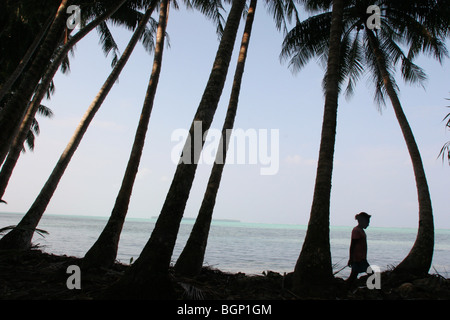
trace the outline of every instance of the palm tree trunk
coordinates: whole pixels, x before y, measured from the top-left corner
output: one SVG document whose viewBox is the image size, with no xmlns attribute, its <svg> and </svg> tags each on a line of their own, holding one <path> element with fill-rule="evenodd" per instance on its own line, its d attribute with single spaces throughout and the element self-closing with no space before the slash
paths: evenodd
<svg viewBox="0 0 450 320">
<path fill-rule="evenodd" d="M 168 271 L 180 224 L 194 178 L 200 153 L 202 148 L 192 146 L 188 138 L 183 152 L 191 152 L 193 162 L 189 164 L 181 162 L 178 165 L 164 204 L 150 238 L 136 261 L 118 282 L 106 291 L 107 296 L 117 298 L 139 299 L 146 298 L 161 299 L 174 297 Z M 245 0 L 233 0 L 232 5 L 220 43 L 209 79 L 190 129 L 190 137 L 194 136 L 195 121 L 202 121 L 202 134 L 210 128 L 225 82 L 239 25 L 242 12 L 245 4 Z"/>
<path fill-rule="evenodd" d="M 221 140 L 219 144 L 219 149 L 216 156 L 216 160 L 213 166 L 202 203 L 196 220 L 188 240 L 176 263 L 175 268 L 176 273 L 185 276 L 194 276 L 200 273 L 203 263 L 213 212 L 226 158 L 228 143 L 228 134 L 233 128 L 237 110 L 240 91 L 251 33 L 257 2 L 257 0 L 252 0 L 249 8 L 243 36 L 230 99 L 222 132 Z"/>
<path fill-rule="evenodd" d="M 113 209 L 110 217 L 106 225 L 98 239 L 85 255 L 83 262 L 83 268 L 98 267 L 108 267 L 113 264 L 116 259 L 120 235 L 126 216 L 133 187 L 138 170 L 152 109 L 161 70 L 169 6 L 169 0 L 161 1 L 159 22 L 158 26 L 154 59 L 152 71 L 135 138 L 131 153 L 122 183 Z"/>
<path fill-rule="evenodd" d="M 340 41 L 342 32 L 344 0 L 334 0 L 333 5 L 330 33 L 330 41 L 327 74 L 327 86 L 325 90 L 325 99 L 323 123 L 314 193 L 309 222 L 307 231 L 300 255 L 297 261 L 294 272 L 294 290 L 299 294 L 309 293 L 314 294 L 320 294 L 323 286 L 327 286 L 333 278 L 331 259 L 329 232 L 330 202 L 334 153 L 335 145 L 337 121 L 338 95 L 338 81 L 340 54 Z"/>
<path fill-rule="evenodd" d="M 64 27 L 66 14 L 66 8 L 71 0 L 62 0 L 52 24 L 44 41 L 30 67 L 20 84 L 17 91 L 12 98 L 0 112 L 0 126 L 3 130 L 0 130 L 0 165 L 4 162 L 13 140 L 17 133 L 26 111 L 29 102 L 35 89 L 45 70 L 58 43 Z"/>
<path fill-rule="evenodd" d="M 15 166 L 22 150 L 23 144 L 26 139 L 29 130 L 41 103 L 53 78 L 62 62 L 73 46 L 103 21 L 110 17 L 115 12 L 127 1 L 125 0 L 119 0 L 115 6 L 91 22 L 74 35 L 68 42 L 59 49 L 55 56 L 56 56 L 43 76 L 30 104 L 21 125 L 18 133 L 14 140 L 5 162 L 0 173 L 0 200 L 3 196 Z"/>
<path fill-rule="evenodd" d="M 36 199 L 26 214 L 19 223 L 16 228 L 12 230 L 0 240 L 0 249 L 14 249 L 23 250 L 27 249 L 31 246 L 31 242 L 34 231 L 37 226 L 57 187 L 72 157 L 80 143 L 89 125 L 111 89 L 129 58 L 143 31 L 152 13 L 157 1 L 154 0 L 148 9 L 140 22 L 121 57 L 83 117 L 70 141 L 66 147 L 50 176 Z"/>
<path fill-rule="evenodd" d="M 395 271 L 403 272 L 415 275 L 421 275 L 428 274 L 432 261 L 434 246 L 434 226 L 431 200 L 426 176 L 419 149 L 415 140 L 412 130 L 404 113 L 397 94 L 395 90 L 383 56 L 380 50 L 378 42 L 372 30 L 367 30 L 368 37 L 373 51 L 377 60 L 378 67 L 383 78 L 385 87 L 390 99 L 397 119 L 404 137 L 412 163 L 418 196 L 419 210 L 419 220 L 418 233 L 414 244 L 411 250 L 407 256 L 395 269 Z"/>
</svg>

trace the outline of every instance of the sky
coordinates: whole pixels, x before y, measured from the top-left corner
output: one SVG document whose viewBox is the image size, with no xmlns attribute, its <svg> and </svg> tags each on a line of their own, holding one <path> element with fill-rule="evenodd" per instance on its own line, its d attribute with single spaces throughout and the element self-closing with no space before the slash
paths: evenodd
<svg viewBox="0 0 450 320">
<path fill-rule="evenodd" d="M 321 84 L 324 72 L 320 64 L 313 61 L 298 73 L 292 73 L 287 64 L 279 59 L 283 34 L 277 31 L 262 2 L 257 8 L 235 125 L 236 129 L 256 133 L 258 140 L 266 138 L 271 142 L 272 164 L 278 159 L 274 175 L 261 174 L 267 164 L 260 155 L 255 163 L 231 163 L 225 166 L 214 214 L 216 219 L 234 219 L 249 222 L 307 225 L 309 219 L 320 140 L 324 100 Z M 418 227 L 418 202 L 411 162 L 398 124 L 389 101 L 380 109 L 373 101 L 373 88 L 367 78 L 362 78 L 352 99 L 340 97 L 330 213 L 331 226 L 350 226 L 355 224 L 354 215 L 364 210 L 372 215 L 371 227 Z M 170 46 L 165 49 L 161 74 L 143 154 L 128 213 L 128 218 L 150 218 L 159 215 L 176 168 L 172 156 L 180 141 L 173 138 L 175 133 L 188 130 L 199 103 L 209 75 L 218 45 L 218 40 L 213 24 L 196 12 L 183 9 L 171 10 L 168 26 Z M 96 116 L 67 169 L 47 209 L 45 214 L 84 215 L 108 217 L 112 210 L 128 159 L 149 79 L 153 57 L 138 44 L 126 67 Z M 98 34 L 93 32 L 78 44 L 71 60 L 71 72 L 66 75 L 59 73 L 54 77 L 56 91 L 51 100 L 42 101 L 55 112 L 52 119 L 38 118 L 41 129 L 34 152 L 22 154 L 3 199 L 8 202 L 0 211 L 23 213 L 27 211 L 46 181 L 84 113 L 111 71 L 111 57 L 105 57 L 98 43 Z M 427 71 L 428 77 L 425 87 L 405 85 L 399 77 L 400 99 L 420 149 L 431 193 L 436 228 L 450 228 L 449 192 L 450 188 L 450 166 L 438 157 L 440 149 L 450 137 L 442 119 L 447 115 L 450 95 L 450 69 L 448 60 L 442 65 L 428 57 L 421 57 L 416 62 Z M 212 164 L 206 162 L 199 165 L 184 217 L 195 217 L 202 201 Z M 211 129 L 220 131 L 225 116 L 244 22 L 242 21 L 229 71 L 228 78 Z M 112 27 L 113 34 L 122 53 L 132 32 Z"/>
</svg>

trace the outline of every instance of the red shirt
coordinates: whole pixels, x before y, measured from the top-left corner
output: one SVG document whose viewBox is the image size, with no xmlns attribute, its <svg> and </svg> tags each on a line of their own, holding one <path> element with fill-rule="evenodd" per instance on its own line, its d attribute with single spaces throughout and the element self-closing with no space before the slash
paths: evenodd
<svg viewBox="0 0 450 320">
<path fill-rule="evenodd" d="M 351 237 L 353 244 L 353 249 L 352 256 L 351 258 L 353 262 L 358 262 L 363 261 L 367 259 L 367 243 L 365 231 L 361 228 L 357 226 L 353 228 Z"/>
</svg>

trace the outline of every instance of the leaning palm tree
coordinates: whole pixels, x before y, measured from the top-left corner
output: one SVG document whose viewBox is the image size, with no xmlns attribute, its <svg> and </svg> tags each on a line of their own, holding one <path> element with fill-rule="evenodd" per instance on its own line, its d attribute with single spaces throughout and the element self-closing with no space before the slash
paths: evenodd
<svg viewBox="0 0 450 320">
<path fill-rule="evenodd" d="M 341 83 L 348 78 L 347 95 L 353 93 L 355 84 L 365 70 L 370 70 L 375 84 L 375 101 L 382 104 L 386 95 L 390 98 L 407 145 L 413 165 L 419 202 L 419 228 L 417 237 L 411 252 L 396 269 L 418 274 L 428 273 L 433 253 L 434 235 L 432 208 L 425 174 L 417 145 L 398 98 L 393 72 L 396 64 L 401 61 L 401 69 L 404 79 L 409 82 L 419 82 L 427 78 L 423 70 L 412 62 L 416 55 L 422 51 L 432 53 L 440 62 L 447 53 L 443 40 L 448 34 L 448 26 L 445 22 L 445 9 L 439 1 L 430 1 L 421 0 L 410 3 L 393 3 L 375 2 L 381 9 L 381 29 L 375 29 L 369 22 L 367 11 L 368 6 L 373 4 L 373 1 L 363 1 L 351 2 L 344 12 L 344 32 L 342 38 L 340 72 Z M 325 59 L 328 53 L 327 31 L 325 26 L 329 25 L 331 12 L 324 12 L 308 19 L 295 27 L 285 39 L 282 56 L 291 57 L 290 65 L 296 68 L 302 68 L 314 55 Z M 410 48 L 407 54 L 401 50 L 399 43 L 406 44 Z"/>
<path fill-rule="evenodd" d="M 22 250 L 30 248 L 33 234 L 61 179 L 70 161 L 78 147 L 83 137 L 95 115 L 101 106 L 124 67 L 143 32 L 158 1 L 153 0 L 147 9 L 138 26 L 135 30 L 125 50 L 95 98 L 85 113 L 70 141 L 63 152 L 50 176 L 41 191 L 28 211 L 16 227 L 3 237 L 0 241 L 0 249 L 17 249 Z"/>
<path fill-rule="evenodd" d="M 126 217 L 133 187 L 144 146 L 146 134 L 149 122 L 161 69 L 165 33 L 168 17 L 168 13 L 170 1 L 162 1 L 160 11 L 160 20 L 158 26 L 154 62 L 152 71 L 143 108 L 129 160 L 115 204 L 110 217 L 100 236 L 86 254 L 83 261 L 84 268 L 95 267 L 106 267 L 114 263 L 117 253 L 121 231 Z M 220 11 L 222 8 L 221 3 L 208 1 L 204 1 L 186 2 L 188 8 L 195 8 L 199 10 L 217 24 L 217 30 L 219 34 L 223 31 Z"/>
<path fill-rule="evenodd" d="M 403 111 L 397 92 L 397 87 L 392 72 L 397 61 L 402 60 L 402 75 L 407 82 L 419 82 L 426 79 L 425 72 L 411 61 L 420 52 L 430 53 L 440 62 L 449 55 L 445 46 L 445 39 L 449 34 L 449 10 L 448 5 L 441 1 L 426 1 L 420 0 L 415 4 L 400 4 L 396 7 L 387 7 L 385 17 L 382 21 L 382 27 L 378 35 L 369 28 L 365 28 L 369 50 L 369 55 L 372 67 L 373 73 L 377 74 L 378 83 L 382 83 L 385 91 L 391 102 L 405 140 L 412 163 L 418 196 L 419 210 L 419 223 L 417 237 L 409 253 L 395 269 L 396 272 L 402 272 L 417 275 L 427 274 L 431 265 L 434 246 L 434 226 L 431 200 L 425 172 L 418 147 L 411 128 Z M 408 54 L 403 53 L 395 42 L 405 38 L 410 47 Z M 386 17 L 394 16 L 399 15 L 392 20 Z"/>
<path fill-rule="evenodd" d="M 188 139 L 183 150 L 184 155 L 181 159 L 186 160 L 188 154 L 191 161 L 181 161 L 178 165 L 160 214 L 150 237 L 139 257 L 118 282 L 111 286 L 104 294 L 110 297 L 121 297 L 130 299 L 149 298 L 159 299 L 173 297 L 173 290 L 169 275 L 169 267 L 179 228 L 186 204 L 195 175 L 197 165 L 203 145 L 203 140 L 201 146 L 196 146 Z M 194 128 L 198 130 L 198 122 L 202 123 L 201 130 L 202 136 L 210 127 L 224 86 L 241 17 L 245 4 L 245 0 L 233 0 L 209 79 L 189 131 L 191 137 L 194 137 Z"/>
<path fill-rule="evenodd" d="M 373 31 L 369 30 L 367 33 L 369 44 L 374 54 L 381 79 L 383 79 L 385 88 L 390 99 L 397 119 L 401 128 L 410 156 L 412 162 L 418 195 L 419 209 L 419 226 L 416 240 L 411 250 L 407 256 L 395 269 L 395 271 L 401 271 L 418 275 L 427 274 L 431 266 L 434 247 L 434 226 L 431 199 L 425 172 L 421 158 L 420 152 L 414 137 L 412 130 L 404 113 L 395 87 L 395 83 L 392 76 L 389 72 L 388 62 L 385 54 L 382 50 L 382 46 Z"/>
<path fill-rule="evenodd" d="M 242 40 L 229 103 L 224 124 L 222 129 L 222 133 L 218 151 L 216 156 L 216 160 L 211 171 L 204 197 L 197 217 L 188 240 L 175 265 L 175 271 L 179 274 L 186 276 L 193 276 L 199 274 L 202 268 L 213 211 L 223 171 L 225 164 L 228 144 L 224 141 L 229 141 L 229 134 L 233 127 L 237 110 L 239 97 L 244 70 L 257 2 L 257 0 L 252 0 L 249 7 L 247 15 L 247 19 Z"/>
<path fill-rule="evenodd" d="M 217 153 L 215 162 L 211 171 L 202 203 L 197 217 L 188 240 L 175 265 L 175 270 L 178 274 L 191 276 L 200 273 L 203 263 L 214 208 L 226 159 L 227 147 L 228 135 L 232 130 L 237 110 L 241 84 L 251 33 L 256 5 L 257 1 L 252 1 L 249 6 L 246 25 L 244 29 L 244 34 L 242 39 L 240 52 L 228 108 L 222 131 L 221 141 L 219 143 L 220 148 Z M 273 16 L 278 30 L 287 31 L 286 24 L 286 19 L 291 20 L 294 15 L 298 17 L 295 5 L 292 0 L 266 0 L 265 3 L 268 10 Z"/>
<path fill-rule="evenodd" d="M 134 183 L 138 170 L 140 161 L 144 146 L 146 134 L 153 106 L 162 65 L 162 61 L 170 0 L 162 0 L 160 6 L 160 13 L 156 39 L 156 43 L 153 66 L 149 83 L 133 145 L 123 180 L 115 204 L 108 222 L 97 240 L 84 256 L 83 265 L 85 268 L 96 267 L 108 267 L 113 264 L 116 258 L 117 254 L 119 239 L 127 212 Z"/>
</svg>

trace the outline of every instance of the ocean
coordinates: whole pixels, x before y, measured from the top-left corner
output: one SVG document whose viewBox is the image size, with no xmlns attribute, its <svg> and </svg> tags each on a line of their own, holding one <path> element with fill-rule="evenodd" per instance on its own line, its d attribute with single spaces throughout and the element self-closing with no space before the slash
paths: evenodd
<svg viewBox="0 0 450 320">
<path fill-rule="evenodd" d="M 300 252 L 307 227 L 299 225 L 265 224 L 247 223 L 236 221 L 214 220 L 212 224 L 204 264 L 228 272 L 242 272 L 248 274 L 260 274 L 269 270 L 283 274 L 292 272 Z M 55 254 L 82 257 L 95 241 L 106 223 L 107 218 L 97 217 L 52 215 L 43 216 L 38 228 L 49 232 L 44 236 L 34 234 L 33 243 L 40 245 L 43 251 Z M 370 226 L 366 231 L 368 242 L 368 260 L 370 264 L 378 266 L 382 271 L 389 269 L 401 262 L 408 253 L 415 240 L 417 230 L 412 228 L 379 228 Z M 154 226 L 156 219 L 141 219 L 127 218 L 122 232 L 117 259 L 120 263 L 128 264 L 137 258 L 148 239 Z M 330 233 L 333 268 L 337 271 L 347 264 L 352 226 L 331 226 Z M 450 278 L 450 229 L 438 229 L 435 233 L 435 249 L 430 273 L 437 273 L 447 278 Z M 172 259 L 175 262 L 188 238 L 194 222 L 192 219 L 183 219 Z M 18 223 L 23 215 L 18 214 L 0 213 L 0 228 Z M 345 268 L 337 276 L 345 278 L 350 274 L 350 268 Z"/>
</svg>

